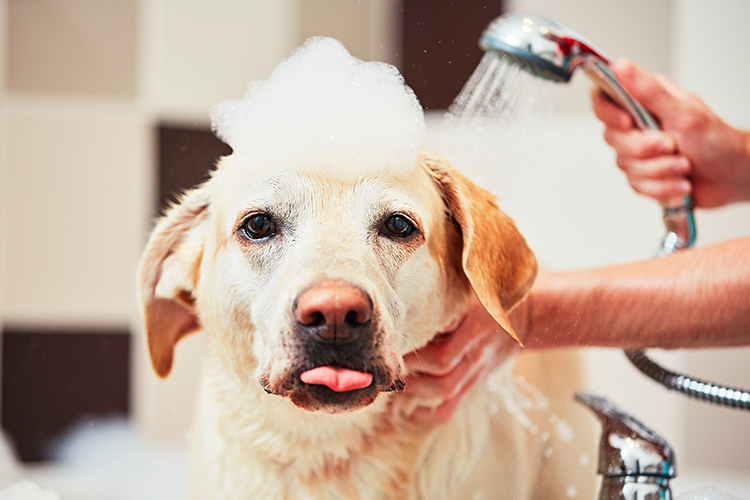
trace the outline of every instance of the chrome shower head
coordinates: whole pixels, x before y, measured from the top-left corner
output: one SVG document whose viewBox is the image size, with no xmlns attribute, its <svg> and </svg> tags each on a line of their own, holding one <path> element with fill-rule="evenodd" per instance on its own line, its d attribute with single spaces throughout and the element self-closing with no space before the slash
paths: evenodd
<svg viewBox="0 0 750 500">
<path fill-rule="evenodd" d="M 659 126 L 647 110 L 623 88 L 611 68 L 610 60 L 581 35 L 569 28 L 538 14 L 512 12 L 494 19 L 481 34 L 479 45 L 485 52 L 508 60 L 522 69 L 541 78 L 557 82 L 567 83 L 578 67 L 605 93 L 631 115 L 637 128 L 659 130 Z M 692 211 L 692 199 L 688 197 L 672 200 L 664 204 L 664 219 L 668 232 L 663 243 L 661 254 L 668 254 L 682 248 L 692 246 L 695 240 L 695 226 Z"/>
<path fill-rule="evenodd" d="M 580 68 L 608 95 L 632 115 L 638 126 L 643 129 L 658 129 L 657 124 L 646 110 L 626 92 L 617 80 L 610 67 L 610 60 L 590 42 L 573 30 L 554 21 L 537 14 L 512 12 L 501 16 L 492 21 L 482 33 L 479 44 L 483 50 L 508 59 L 530 73 L 545 79 L 557 82 L 567 83 L 576 69 Z"/>
<path fill-rule="evenodd" d="M 564 83 L 569 81 L 575 68 L 583 63 L 589 53 L 599 54 L 596 50 L 578 34 L 556 22 L 536 14 L 526 13 L 510 13 L 499 17 L 492 21 L 483 32 L 478 45 L 486 52 L 494 52 L 510 59 L 526 70 L 540 77 L 550 80 Z"/>
</svg>

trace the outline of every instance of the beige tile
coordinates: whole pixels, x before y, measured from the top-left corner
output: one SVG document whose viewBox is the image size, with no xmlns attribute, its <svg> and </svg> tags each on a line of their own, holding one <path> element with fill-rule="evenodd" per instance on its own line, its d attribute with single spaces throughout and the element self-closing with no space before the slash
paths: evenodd
<svg viewBox="0 0 750 500">
<path fill-rule="evenodd" d="M 147 23 L 146 42 L 143 53 L 145 71 L 144 88 L 150 109 L 156 114 L 174 121 L 207 122 L 209 108 L 223 100 L 241 98 L 252 80 L 265 79 L 284 57 L 288 57 L 295 46 L 299 0 L 225 0 L 218 2 L 202 0 L 154 0 L 147 2 L 147 13 L 151 20 Z"/>
<path fill-rule="evenodd" d="M 372 13 L 370 0 L 354 2 L 349 0 L 305 0 L 301 2 L 300 17 L 300 43 L 312 36 L 330 36 L 339 39 L 355 57 L 366 60 L 372 59 L 370 39 L 372 35 L 371 17 Z"/>
<path fill-rule="evenodd" d="M 59 105 L 33 102 L 22 105 L 10 104 L 8 115 L 8 138 L 6 243 L 5 320 L 13 324 L 73 324 L 128 325 L 134 308 L 135 266 L 145 237 L 143 200 L 147 131 L 131 105 L 102 102 Z"/>
<path fill-rule="evenodd" d="M 87 93 L 103 95 L 134 95 L 136 87 L 136 0 L 8 0 L 8 88 L 12 91 Z"/>
<path fill-rule="evenodd" d="M 691 399 L 686 415 L 690 440 L 681 457 L 684 464 L 696 467 L 750 471 L 750 455 L 747 451 L 750 447 L 750 419 L 745 411 L 726 408 Z M 737 347 L 735 348 L 688 350 L 688 376 L 726 386 L 746 390 L 750 387 L 750 371 L 747 366 L 750 355 L 750 347 Z"/>
</svg>

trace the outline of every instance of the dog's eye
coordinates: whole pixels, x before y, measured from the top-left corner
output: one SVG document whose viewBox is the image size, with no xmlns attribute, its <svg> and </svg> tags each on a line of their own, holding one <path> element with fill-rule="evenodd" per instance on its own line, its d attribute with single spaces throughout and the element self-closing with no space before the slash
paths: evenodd
<svg viewBox="0 0 750 500">
<path fill-rule="evenodd" d="M 261 213 L 257 213 L 248 217 L 244 222 L 242 226 L 242 230 L 246 236 L 252 239 L 260 239 L 269 237 L 274 235 L 276 231 L 276 227 L 275 224 L 268 214 Z"/>
<path fill-rule="evenodd" d="M 405 216 L 400 214 L 394 214 L 387 219 L 384 226 L 385 231 L 388 235 L 398 237 L 405 238 L 412 234 L 415 228 L 413 223 Z"/>
</svg>

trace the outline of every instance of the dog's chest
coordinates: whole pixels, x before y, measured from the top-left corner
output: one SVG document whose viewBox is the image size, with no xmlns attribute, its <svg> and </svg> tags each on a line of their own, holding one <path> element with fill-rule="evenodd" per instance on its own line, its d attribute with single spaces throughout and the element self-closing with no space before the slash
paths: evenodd
<svg viewBox="0 0 750 500">
<path fill-rule="evenodd" d="M 202 492 L 195 498 L 330 499 L 411 499 L 409 490 L 424 438 L 424 429 L 399 427 L 389 416 L 391 409 L 386 398 L 355 414 L 331 415 L 310 414 L 277 397 L 261 393 L 242 398 L 225 384 L 204 381 L 192 446 L 193 456 L 192 489 Z"/>
<path fill-rule="evenodd" d="M 513 425 L 492 426 L 485 411 L 468 411 L 482 399 L 474 395 L 452 422 L 436 428 L 414 426 L 387 416 L 396 412 L 384 398 L 355 416 L 310 414 L 263 392 L 241 404 L 224 391 L 210 392 L 203 387 L 194 446 L 193 491 L 202 492 L 194 498 L 239 499 L 281 499 L 402 500 L 462 498 L 464 485 L 473 484 L 469 499 L 479 492 L 489 493 L 488 498 L 496 498 L 495 493 L 522 482 L 498 480 L 498 476 L 489 484 L 482 478 L 473 477 L 478 469 L 486 469 L 485 458 L 489 450 L 493 468 L 500 466 L 503 470 L 501 455 L 515 453 L 514 439 L 490 435 L 499 432 L 512 431 Z M 505 443 L 501 450 L 486 446 L 488 441 Z"/>
</svg>

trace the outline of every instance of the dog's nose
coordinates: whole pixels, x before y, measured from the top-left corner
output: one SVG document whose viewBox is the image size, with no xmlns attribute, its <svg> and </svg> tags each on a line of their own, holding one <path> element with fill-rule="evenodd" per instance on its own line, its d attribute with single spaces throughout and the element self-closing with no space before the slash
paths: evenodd
<svg viewBox="0 0 750 500">
<path fill-rule="evenodd" d="M 311 287 L 302 292 L 297 298 L 294 305 L 294 316 L 300 327 L 311 334 L 315 340 L 327 343 L 338 344 L 343 344 L 355 341 L 369 324 L 372 317 L 372 303 L 370 297 L 361 289 L 351 284 L 340 281 L 327 281 Z"/>
</svg>

